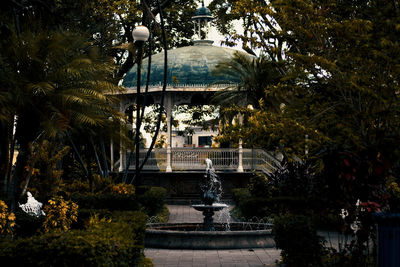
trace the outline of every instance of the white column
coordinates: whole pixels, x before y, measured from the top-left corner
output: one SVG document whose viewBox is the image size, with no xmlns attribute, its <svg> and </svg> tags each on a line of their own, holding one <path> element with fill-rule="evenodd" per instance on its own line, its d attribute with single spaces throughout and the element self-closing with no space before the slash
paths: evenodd
<svg viewBox="0 0 400 267">
<path fill-rule="evenodd" d="M 166 106 L 167 126 L 167 161 L 166 172 L 172 172 L 172 153 L 171 149 L 172 139 L 172 103 L 171 94 L 166 94 Z"/>
<path fill-rule="evenodd" d="M 239 141 L 238 158 L 238 165 L 237 172 L 244 172 L 243 165 L 243 153 L 242 140 L 240 137 Z"/>
<path fill-rule="evenodd" d="M 238 147 L 238 165 L 237 172 L 244 172 L 243 165 L 243 153 L 242 140 L 240 137 Z M 242 125 L 243 118 L 241 113 L 239 113 L 239 125 Z"/>
</svg>

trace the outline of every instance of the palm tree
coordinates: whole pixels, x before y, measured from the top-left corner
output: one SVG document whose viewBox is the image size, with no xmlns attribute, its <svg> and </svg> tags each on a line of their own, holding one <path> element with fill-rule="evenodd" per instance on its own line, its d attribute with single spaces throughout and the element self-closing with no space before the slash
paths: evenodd
<svg viewBox="0 0 400 267">
<path fill-rule="evenodd" d="M 213 98 L 213 102 L 223 106 L 237 105 L 246 107 L 248 105 L 252 105 L 255 109 L 260 107 L 259 101 L 262 100 L 269 106 L 275 109 L 278 109 L 280 103 L 271 95 L 268 89 L 269 85 L 276 85 L 280 80 L 282 76 L 276 67 L 276 63 L 269 60 L 267 56 L 262 55 L 257 58 L 241 52 L 235 52 L 232 59 L 220 62 L 216 66 L 214 70 L 215 75 L 227 77 L 232 81 L 238 81 L 238 83 L 228 87 L 216 93 Z"/>
<path fill-rule="evenodd" d="M 121 116 L 114 106 L 114 100 L 111 93 L 121 90 L 111 82 L 112 63 L 100 54 L 98 49 L 89 42 L 85 36 L 68 32 L 60 32 L 56 33 L 43 31 L 39 33 L 23 32 L 18 38 L 16 34 L 11 34 L 9 39 L 1 41 L 1 59 L 7 66 L 11 66 L 6 73 L 2 73 L 0 83 L 8 87 L 2 87 L 1 92 L 7 94 L 7 98 L 0 96 L 0 100 L 12 107 L 11 114 L 1 114 L 0 118 L 17 118 L 16 122 L 15 139 L 19 147 L 19 153 L 13 177 L 9 189 L 9 198 L 14 202 L 20 180 L 25 174 L 25 168 L 29 155 L 29 144 L 43 137 L 54 137 L 59 136 L 72 129 L 87 132 L 87 128 L 100 127 L 107 127 L 110 123 L 109 117 L 113 117 L 115 121 L 120 121 Z"/>
</svg>

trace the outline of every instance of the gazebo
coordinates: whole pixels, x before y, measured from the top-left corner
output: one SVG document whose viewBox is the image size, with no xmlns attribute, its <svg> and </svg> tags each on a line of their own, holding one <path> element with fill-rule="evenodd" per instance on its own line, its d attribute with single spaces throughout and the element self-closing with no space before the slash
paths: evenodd
<svg viewBox="0 0 400 267">
<path fill-rule="evenodd" d="M 174 49 L 168 50 L 168 60 L 167 85 L 165 93 L 164 107 L 167 115 L 167 149 L 154 149 L 154 158 L 150 158 L 145 166 L 144 170 L 158 170 L 169 172 L 176 170 L 195 170 L 204 169 L 204 159 L 213 157 L 215 169 L 243 172 L 243 150 L 240 143 L 237 149 L 187 148 L 178 148 L 172 147 L 172 127 L 171 114 L 174 106 L 187 104 L 206 105 L 213 94 L 227 86 L 238 82 L 223 76 L 216 76 L 212 74 L 214 67 L 222 60 L 230 59 L 237 50 L 213 45 L 213 41 L 207 39 L 208 25 L 212 18 L 210 10 L 205 7 L 203 2 L 202 7 L 198 8 L 193 19 L 196 23 L 197 39 L 193 41 L 193 45 Z M 160 53 L 152 56 L 151 67 L 151 75 L 147 97 L 147 103 L 156 104 L 160 103 L 163 84 L 164 66 L 164 54 Z M 125 92 L 119 95 L 120 101 L 120 111 L 125 112 L 136 103 L 137 93 L 137 64 L 125 76 L 122 85 L 126 88 Z M 133 170 L 134 166 L 126 166 L 127 152 L 122 146 L 120 149 L 119 170 L 121 172 L 128 168 Z M 144 92 L 144 83 L 147 71 L 148 58 L 144 58 L 141 69 L 142 85 L 139 92 Z M 254 151 L 251 151 L 252 162 L 248 169 L 254 168 Z M 144 157 L 144 150 L 139 158 Z"/>
</svg>

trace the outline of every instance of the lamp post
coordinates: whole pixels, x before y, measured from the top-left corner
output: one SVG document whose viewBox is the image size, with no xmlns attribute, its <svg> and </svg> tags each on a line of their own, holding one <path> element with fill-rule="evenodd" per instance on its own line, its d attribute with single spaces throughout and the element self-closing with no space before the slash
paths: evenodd
<svg viewBox="0 0 400 267">
<path fill-rule="evenodd" d="M 139 165 L 139 135 L 141 123 L 140 122 L 140 105 L 139 100 L 140 96 L 141 74 L 141 65 L 143 50 L 143 46 L 144 42 L 148 40 L 150 34 L 147 27 L 141 25 L 134 28 L 132 34 L 134 41 L 137 45 L 138 48 L 137 53 L 137 84 L 136 107 L 136 123 L 135 146 L 135 163 L 136 181 L 138 184 L 140 180 L 139 176 L 140 172 Z"/>
</svg>

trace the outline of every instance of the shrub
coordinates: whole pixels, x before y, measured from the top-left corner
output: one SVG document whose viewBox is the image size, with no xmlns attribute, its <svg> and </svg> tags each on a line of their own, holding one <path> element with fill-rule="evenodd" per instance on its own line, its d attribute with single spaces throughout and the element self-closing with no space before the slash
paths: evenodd
<svg viewBox="0 0 400 267">
<path fill-rule="evenodd" d="M 65 201 L 62 196 L 57 196 L 50 199 L 44 209 L 46 216 L 45 220 L 43 224 L 45 232 L 49 232 L 50 230 L 63 231 L 67 231 L 71 228 L 71 224 L 77 221 L 78 209 L 78 205 L 71 201 Z"/>
<path fill-rule="evenodd" d="M 88 194 L 74 193 L 70 195 L 70 199 L 78 204 L 80 208 L 87 209 L 107 209 L 111 211 L 118 210 L 139 210 L 139 205 L 135 196 L 136 195 L 132 195 L 110 194 L 111 193 L 103 194 Z"/>
<path fill-rule="evenodd" d="M 119 184 L 113 185 L 111 188 L 112 193 L 121 195 L 130 196 L 134 195 L 135 191 L 135 189 L 132 184 L 121 183 Z"/>
<path fill-rule="evenodd" d="M 252 196 L 259 197 L 270 197 L 271 195 L 271 191 L 272 187 L 269 183 L 269 179 L 264 175 L 259 174 L 251 177 L 248 186 L 249 191 Z"/>
<path fill-rule="evenodd" d="M 322 258 L 325 254 L 322 242 L 309 218 L 303 215 L 295 215 L 288 213 L 287 214 L 276 217 L 274 221 L 273 231 L 276 247 L 282 250 L 281 254 L 283 262 L 289 266 L 296 266 L 300 267 L 307 266 L 322 266 Z"/>
<path fill-rule="evenodd" d="M 166 223 L 168 222 L 169 214 L 170 214 L 167 205 L 164 205 L 162 210 L 155 215 L 150 218 L 149 223 Z"/>
<path fill-rule="evenodd" d="M 153 216 L 162 211 L 164 205 L 167 192 L 165 188 L 159 187 L 147 187 L 143 186 L 145 187 L 139 187 L 137 191 L 137 197 L 138 201 L 143 207 L 146 212 L 149 216 Z"/>
<path fill-rule="evenodd" d="M 26 167 L 27 170 L 32 177 L 29 191 L 35 192 L 40 201 L 46 200 L 57 193 L 62 183 L 61 177 L 64 172 L 58 168 L 58 164 L 69 151 L 69 147 L 65 146 L 61 149 L 59 144 L 53 140 L 44 140 L 38 143 L 36 141 L 31 147 L 31 156 Z"/>
<path fill-rule="evenodd" d="M 75 179 L 71 181 L 66 181 L 68 182 L 64 183 L 62 189 L 69 195 L 72 193 L 86 193 L 90 191 L 90 187 L 88 182 L 86 181 L 82 181 L 78 179 Z"/>
<path fill-rule="evenodd" d="M 291 197 L 309 200 L 314 200 L 314 195 L 319 188 L 315 186 L 316 182 L 313 172 L 308 162 L 292 161 L 287 161 L 283 163 L 282 168 L 277 170 L 274 174 L 272 174 L 269 180 L 269 186 L 273 188 L 272 196 L 280 196 Z"/>
<path fill-rule="evenodd" d="M 103 178 L 99 176 L 101 175 L 95 174 L 93 176 L 93 181 L 92 188 L 93 192 L 89 192 L 91 187 L 88 180 L 83 181 L 79 179 L 73 179 L 72 181 L 68 181 L 64 184 L 63 185 L 62 190 L 66 192 L 67 192 L 67 196 L 75 193 L 79 193 L 86 194 L 84 193 L 105 194 L 112 193 L 113 182 L 112 179 L 108 178 Z"/>
<path fill-rule="evenodd" d="M 0 261 L 10 263 L 14 266 L 141 266 L 144 259 L 143 251 L 144 247 L 144 233 L 147 216 L 140 212 L 133 212 L 119 220 L 111 220 L 93 219 L 86 230 L 71 230 L 65 233 L 55 232 L 51 232 L 40 235 L 36 235 L 29 238 L 21 238 L 11 242 L 3 240 L 0 244 Z M 148 260 L 143 262 L 149 264 Z"/>
<path fill-rule="evenodd" d="M 20 209 L 15 212 L 16 217 L 15 224 L 15 233 L 17 237 L 26 237 L 31 236 L 35 234 L 42 228 L 45 218 L 45 216 L 38 216 L 40 217 L 32 216 L 30 215 Z"/>
<path fill-rule="evenodd" d="M 239 204 L 243 202 L 242 201 L 251 197 L 250 191 L 246 188 L 235 188 L 233 189 L 232 190 L 232 198 L 236 205 L 241 205 Z"/>
<path fill-rule="evenodd" d="M 240 212 L 243 217 L 248 220 L 253 218 L 254 217 L 258 217 L 256 218 L 261 219 L 270 215 L 271 215 L 269 201 L 268 199 L 257 197 L 252 197 L 250 198 L 242 199 L 239 205 Z"/>
<path fill-rule="evenodd" d="M 6 205 L 4 201 L 0 200 L 0 236 L 5 236 L 10 235 L 12 236 L 14 232 L 15 220 L 16 218 L 14 213 L 10 213 L 8 210 L 8 206 Z"/>
</svg>

